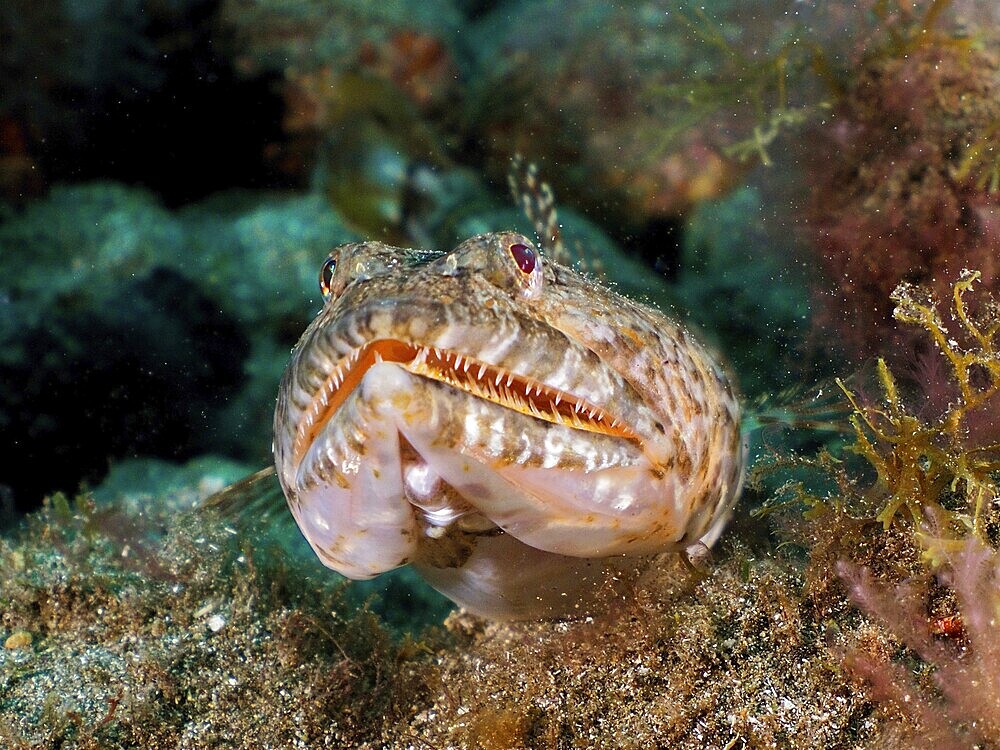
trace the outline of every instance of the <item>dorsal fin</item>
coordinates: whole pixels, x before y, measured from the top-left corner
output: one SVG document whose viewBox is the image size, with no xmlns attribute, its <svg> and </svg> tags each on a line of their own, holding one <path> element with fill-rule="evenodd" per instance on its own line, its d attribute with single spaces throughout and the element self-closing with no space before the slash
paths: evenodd
<svg viewBox="0 0 1000 750">
<path fill-rule="evenodd" d="M 569 265 L 574 260 L 562 237 L 553 193 L 550 186 L 539 178 L 537 166 L 533 163 L 526 162 L 520 154 L 515 154 L 511 161 L 511 165 L 508 175 L 508 183 L 513 199 L 522 209 L 534 228 L 543 250 L 556 262 Z"/>
<path fill-rule="evenodd" d="M 548 183 L 540 179 L 538 168 L 534 163 L 526 162 L 520 154 L 514 154 L 508 174 L 508 183 L 513 199 L 532 224 L 544 253 L 557 262 L 604 278 L 604 267 L 599 258 L 590 256 L 578 242 L 571 247 L 564 238 L 560 224 L 553 191 Z"/>
</svg>

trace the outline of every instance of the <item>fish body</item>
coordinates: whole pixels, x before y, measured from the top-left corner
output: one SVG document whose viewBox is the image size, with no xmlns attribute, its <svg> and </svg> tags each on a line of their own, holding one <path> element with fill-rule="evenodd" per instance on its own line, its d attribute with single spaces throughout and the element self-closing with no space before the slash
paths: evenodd
<svg viewBox="0 0 1000 750">
<path fill-rule="evenodd" d="M 612 581 L 624 586 L 650 555 L 717 538 L 741 487 L 745 461 L 738 399 L 724 370 L 683 327 L 654 309 L 621 296 L 568 267 L 543 258 L 525 236 L 508 232 L 476 236 L 447 253 L 431 253 L 366 242 L 337 247 L 324 267 L 327 302 L 295 347 L 280 386 L 274 425 L 275 466 L 285 497 L 299 528 L 323 563 L 350 578 L 365 579 L 409 563 L 444 595 L 473 612 L 500 619 L 564 615 L 585 609 L 590 593 Z"/>
</svg>

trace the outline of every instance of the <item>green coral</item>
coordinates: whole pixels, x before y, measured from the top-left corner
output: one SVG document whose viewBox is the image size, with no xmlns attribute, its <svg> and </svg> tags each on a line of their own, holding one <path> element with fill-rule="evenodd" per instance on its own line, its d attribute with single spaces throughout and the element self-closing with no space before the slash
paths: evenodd
<svg viewBox="0 0 1000 750">
<path fill-rule="evenodd" d="M 112 464 L 105 480 L 89 494 L 98 506 L 118 505 L 125 513 L 140 515 L 148 507 L 152 507 L 155 513 L 190 511 L 206 495 L 217 492 L 248 475 L 256 468 L 224 458 L 203 455 L 182 465 L 159 459 L 130 459 Z"/>
</svg>

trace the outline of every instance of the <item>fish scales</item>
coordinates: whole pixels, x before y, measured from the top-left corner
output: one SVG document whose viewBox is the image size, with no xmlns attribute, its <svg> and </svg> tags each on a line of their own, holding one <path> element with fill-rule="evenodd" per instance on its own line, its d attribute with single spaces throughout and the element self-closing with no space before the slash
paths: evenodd
<svg viewBox="0 0 1000 750">
<path fill-rule="evenodd" d="M 559 616 L 585 611 L 595 590 L 627 585 L 652 555 L 717 538 L 738 494 L 745 466 L 738 399 L 724 369 L 688 331 L 659 311 L 619 295 L 574 270 L 542 257 L 528 238 L 510 231 L 474 236 L 449 252 L 435 254 L 362 241 L 335 249 L 323 267 L 326 304 L 295 346 L 279 391 L 274 424 L 275 466 L 289 506 L 306 539 L 325 564 L 352 578 L 368 578 L 409 563 L 432 585 L 472 612 L 500 619 Z"/>
</svg>

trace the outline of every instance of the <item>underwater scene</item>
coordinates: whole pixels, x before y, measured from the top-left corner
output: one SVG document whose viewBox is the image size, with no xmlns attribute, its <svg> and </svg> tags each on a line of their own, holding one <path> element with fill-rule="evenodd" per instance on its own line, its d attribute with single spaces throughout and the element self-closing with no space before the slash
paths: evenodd
<svg viewBox="0 0 1000 750">
<path fill-rule="evenodd" d="M 389 750 L 907 748 L 1000 750 L 1000 5 L 994 0 L 636 0 L 384 0 L 8 0 L 0 5 L 0 749 L 385 748 Z"/>
</svg>

